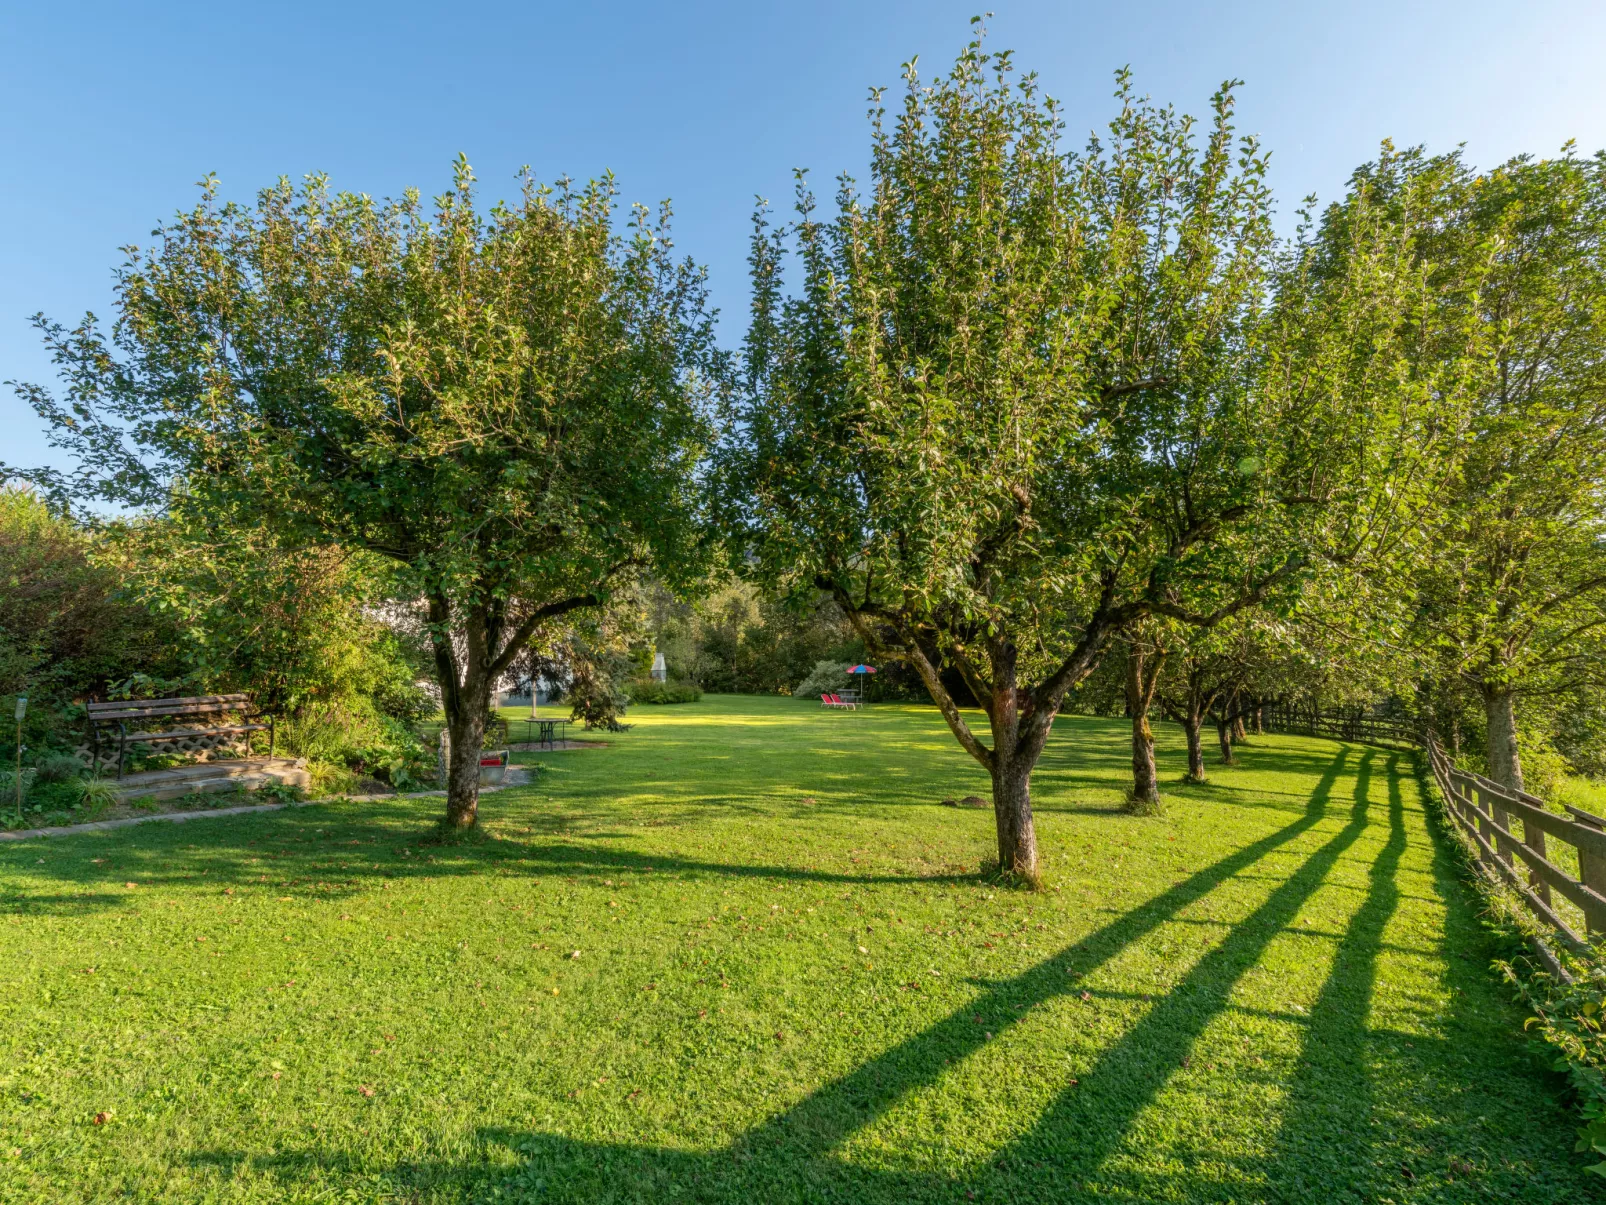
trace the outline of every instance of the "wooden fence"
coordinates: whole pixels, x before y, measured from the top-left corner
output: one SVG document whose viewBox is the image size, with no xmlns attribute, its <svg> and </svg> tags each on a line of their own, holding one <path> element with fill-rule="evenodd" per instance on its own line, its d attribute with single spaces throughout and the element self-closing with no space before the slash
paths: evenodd
<svg viewBox="0 0 1606 1205">
<path fill-rule="evenodd" d="M 1492 882 L 1511 889 L 1555 941 L 1578 953 L 1590 953 L 1590 940 L 1606 933 L 1606 818 L 1566 804 L 1566 816 L 1549 809 L 1543 800 L 1454 766 L 1432 731 L 1419 729 L 1406 721 L 1365 714 L 1282 707 L 1266 709 L 1266 723 L 1273 730 L 1390 746 L 1409 744 L 1426 749 L 1433 776 L 1452 820 L 1476 847 L 1479 869 Z M 1571 977 L 1556 959 L 1548 940 L 1535 941 L 1537 951 L 1553 975 L 1570 982 Z"/>
<path fill-rule="evenodd" d="M 1264 724 L 1273 731 L 1288 732 L 1364 743 L 1420 745 L 1421 739 L 1417 729 L 1408 721 L 1374 715 L 1360 711 L 1324 711 L 1294 706 L 1271 706 L 1263 712 Z"/>
<path fill-rule="evenodd" d="M 1492 880 L 1510 886 L 1529 909 L 1561 943 L 1578 953 L 1590 952 L 1589 938 L 1606 933 L 1606 819 L 1568 805 L 1566 817 L 1548 809 L 1541 799 L 1455 767 L 1430 731 L 1425 742 L 1434 777 L 1452 818 L 1476 845 L 1482 871 Z M 1553 973 L 1566 981 L 1571 979 L 1542 941 L 1538 951 Z M 1562 845 L 1552 850 L 1547 841 L 1552 836 Z"/>
</svg>

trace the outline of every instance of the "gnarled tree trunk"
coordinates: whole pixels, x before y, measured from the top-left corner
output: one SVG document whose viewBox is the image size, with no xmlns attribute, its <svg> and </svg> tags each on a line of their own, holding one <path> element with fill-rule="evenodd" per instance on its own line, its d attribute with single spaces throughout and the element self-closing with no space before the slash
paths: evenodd
<svg viewBox="0 0 1606 1205">
<path fill-rule="evenodd" d="M 1035 760 L 1022 757 L 997 757 L 995 748 L 994 765 L 991 772 L 1000 870 L 1034 882 L 1040 877 L 1039 861 L 1030 796 L 1030 778 Z"/>
</svg>

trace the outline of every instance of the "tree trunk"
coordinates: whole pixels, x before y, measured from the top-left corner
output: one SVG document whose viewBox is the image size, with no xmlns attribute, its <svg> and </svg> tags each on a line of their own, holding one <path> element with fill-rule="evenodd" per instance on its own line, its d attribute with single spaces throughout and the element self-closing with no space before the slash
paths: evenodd
<svg viewBox="0 0 1606 1205">
<path fill-rule="evenodd" d="M 1154 754 L 1153 732 L 1148 717 L 1154 679 L 1145 672 L 1145 652 L 1130 644 L 1127 651 L 1126 688 L 1128 711 L 1131 718 L 1133 782 L 1131 800 L 1134 805 L 1150 808 L 1157 807 L 1160 803 Z"/>
<path fill-rule="evenodd" d="M 1253 710 L 1252 714 L 1253 718 L 1253 732 L 1256 736 L 1264 734 L 1263 706 L 1256 706 Z"/>
<path fill-rule="evenodd" d="M 1234 765 L 1235 761 L 1231 741 L 1231 722 L 1226 719 L 1216 719 L 1216 726 L 1221 755 L 1221 761 L 1223 765 Z"/>
<path fill-rule="evenodd" d="M 1489 777 L 1500 784 L 1518 791 L 1524 790 L 1523 778 L 1517 736 L 1513 697 L 1507 688 L 1484 687 L 1484 693 L 1488 726 L 1487 757 Z"/>
<path fill-rule="evenodd" d="M 482 610 L 471 610 L 462 616 L 464 654 L 460 657 L 452 637 L 452 608 L 443 593 L 428 596 L 431 642 L 435 658 L 449 742 L 446 788 L 447 802 L 445 824 L 448 829 L 465 830 L 477 824 L 479 765 L 493 680 L 489 650 L 494 646 L 497 627 Z"/>
<path fill-rule="evenodd" d="M 1247 735 L 1242 712 L 1234 717 L 1232 724 L 1232 739 L 1234 743 L 1239 743 L 1245 740 Z"/>
<path fill-rule="evenodd" d="M 1188 769 L 1187 774 L 1188 782 L 1201 783 L 1207 781 L 1202 750 L 1202 732 L 1203 714 L 1191 709 L 1184 716 L 1183 723 L 1187 744 Z"/>
<path fill-rule="evenodd" d="M 1030 780 L 1033 758 L 999 756 L 996 747 L 992 777 L 1000 872 L 1016 876 L 1036 884 L 1040 877 L 1035 831 L 1030 799 Z"/>
<path fill-rule="evenodd" d="M 459 831 L 476 825 L 479 788 L 479 764 L 483 747 L 489 703 L 489 680 L 485 676 L 474 682 L 472 678 L 455 695 L 456 707 L 449 710 L 447 718 L 450 743 L 447 788 L 446 825 Z"/>
</svg>

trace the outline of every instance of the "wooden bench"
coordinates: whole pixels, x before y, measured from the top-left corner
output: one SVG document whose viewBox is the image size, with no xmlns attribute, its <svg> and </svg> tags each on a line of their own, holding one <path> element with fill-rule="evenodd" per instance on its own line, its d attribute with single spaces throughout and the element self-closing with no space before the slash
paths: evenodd
<svg viewBox="0 0 1606 1205">
<path fill-rule="evenodd" d="M 269 735 L 269 757 L 273 757 L 275 738 L 274 720 L 255 711 L 249 693 L 87 703 L 91 765 L 96 772 L 109 757 L 102 754 L 102 746 L 115 742 L 118 779 L 124 774 L 129 746 L 157 742 L 178 742 L 190 750 L 210 752 L 229 738 L 265 730 Z M 212 720 L 217 722 L 177 728 L 146 729 L 142 725 L 188 720 Z"/>
</svg>

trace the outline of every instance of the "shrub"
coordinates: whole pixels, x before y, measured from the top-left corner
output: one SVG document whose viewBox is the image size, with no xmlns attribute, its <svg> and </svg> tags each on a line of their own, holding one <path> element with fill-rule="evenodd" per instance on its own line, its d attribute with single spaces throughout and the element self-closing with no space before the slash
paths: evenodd
<svg viewBox="0 0 1606 1205">
<path fill-rule="evenodd" d="M 796 697 L 805 698 L 813 698 L 826 693 L 834 693 L 846 688 L 849 684 L 849 673 L 850 663 L 821 660 L 815 663 L 814 668 L 793 692 Z"/>
<path fill-rule="evenodd" d="M 41 783 L 63 783 L 74 780 L 82 776 L 85 770 L 83 763 L 74 755 L 63 753 L 48 754 L 39 760 L 35 768 L 36 780 Z"/>
<path fill-rule="evenodd" d="M 371 775 L 398 790 L 404 790 L 434 781 L 437 769 L 437 753 L 427 748 L 404 724 L 384 716 L 379 722 L 378 738 L 369 743 L 346 750 L 345 761 L 349 768 Z"/>
<path fill-rule="evenodd" d="M 309 790 L 312 797 L 317 798 L 355 794 L 359 781 L 359 775 L 345 766 L 325 761 L 309 761 L 307 769 L 310 781 Z"/>
<path fill-rule="evenodd" d="M 1496 963 L 1516 991 L 1516 996 L 1534 1012 L 1525 1025 L 1541 1042 L 1547 1064 L 1567 1077 L 1583 1121 L 1576 1150 L 1599 1158 L 1585 1169 L 1606 1178 L 1606 966 L 1596 959 L 1567 959 L 1576 981 L 1567 985 L 1542 972 L 1526 976 L 1509 961 Z"/>
<path fill-rule="evenodd" d="M 381 681 L 374 691 L 374 705 L 382 715 L 407 723 L 415 723 L 428 718 L 440 709 L 437 701 L 430 693 L 415 682 L 396 673 Z"/>
<path fill-rule="evenodd" d="M 649 704 L 669 704 L 695 702 L 702 698 L 702 691 L 696 684 L 682 681 L 660 682 L 649 679 L 632 681 L 626 689 L 632 703 Z"/>
<path fill-rule="evenodd" d="M 17 787 L 18 772 L 14 770 L 0 770 L 0 811 L 15 803 Z M 25 798 L 33 788 L 36 772 L 33 767 L 21 769 L 22 794 Z"/>
</svg>

